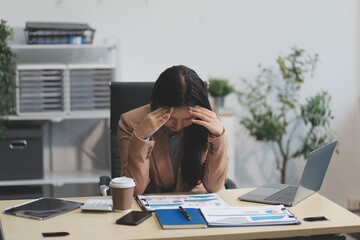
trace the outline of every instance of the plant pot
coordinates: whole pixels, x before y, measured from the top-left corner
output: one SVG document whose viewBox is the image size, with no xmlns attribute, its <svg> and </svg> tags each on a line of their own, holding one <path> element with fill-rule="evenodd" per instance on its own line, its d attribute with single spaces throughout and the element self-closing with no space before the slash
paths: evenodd
<svg viewBox="0 0 360 240">
<path fill-rule="evenodd" d="M 225 96 L 221 96 L 219 97 L 213 97 L 212 100 L 212 108 L 214 112 L 219 113 L 224 113 L 225 111 Z"/>
</svg>

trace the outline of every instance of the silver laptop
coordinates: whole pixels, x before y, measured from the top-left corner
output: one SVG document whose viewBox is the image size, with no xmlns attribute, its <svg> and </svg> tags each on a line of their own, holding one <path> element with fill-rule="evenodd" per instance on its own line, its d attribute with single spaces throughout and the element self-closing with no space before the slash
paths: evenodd
<svg viewBox="0 0 360 240">
<path fill-rule="evenodd" d="M 286 206 L 293 206 L 304 199 L 316 192 L 320 189 L 337 142 L 336 140 L 311 152 L 304 169 L 302 176 L 298 185 L 276 184 L 266 184 L 238 197 L 239 201 L 240 200 L 272 204 L 282 204 Z"/>
</svg>

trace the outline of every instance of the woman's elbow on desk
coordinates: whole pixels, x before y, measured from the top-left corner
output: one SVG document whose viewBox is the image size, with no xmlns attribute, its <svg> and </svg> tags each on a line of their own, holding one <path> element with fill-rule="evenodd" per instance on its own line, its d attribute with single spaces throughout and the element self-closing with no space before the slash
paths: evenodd
<svg viewBox="0 0 360 240">
<path fill-rule="evenodd" d="M 215 193 L 220 191 L 224 187 L 225 183 L 226 180 L 219 180 L 221 181 L 212 182 L 208 182 L 203 184 L 206 191 L 210 193 Z"/>
</svg>

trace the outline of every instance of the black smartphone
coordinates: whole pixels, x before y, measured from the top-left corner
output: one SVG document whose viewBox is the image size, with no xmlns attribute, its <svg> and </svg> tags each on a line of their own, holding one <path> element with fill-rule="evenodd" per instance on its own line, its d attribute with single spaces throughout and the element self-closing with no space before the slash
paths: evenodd
<svg viewBox="0 0 360 240">
<path fill-rule="evenodd" d="M 151 212 L 141 211 L 132 211 L 120 218 L 116 221 L 116 224 L 129 225 L 137 225 L 139 224 L 151 216 L 152 214 Z"/>
</svg>

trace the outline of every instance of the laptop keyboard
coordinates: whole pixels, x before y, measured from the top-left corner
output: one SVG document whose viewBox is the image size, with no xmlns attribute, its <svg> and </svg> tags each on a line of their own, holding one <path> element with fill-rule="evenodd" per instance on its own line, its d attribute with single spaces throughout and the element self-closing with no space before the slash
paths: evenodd
<svg viewBox="0 0 360 240">
<path fill-rule="evenodd" d="M 277 202 L 282 203 L 291 203 L 294 199 L 298 186 L 289 186 L 285 188 L 265 198 L 264 200 L 269 201 Z"/>
</svg>

